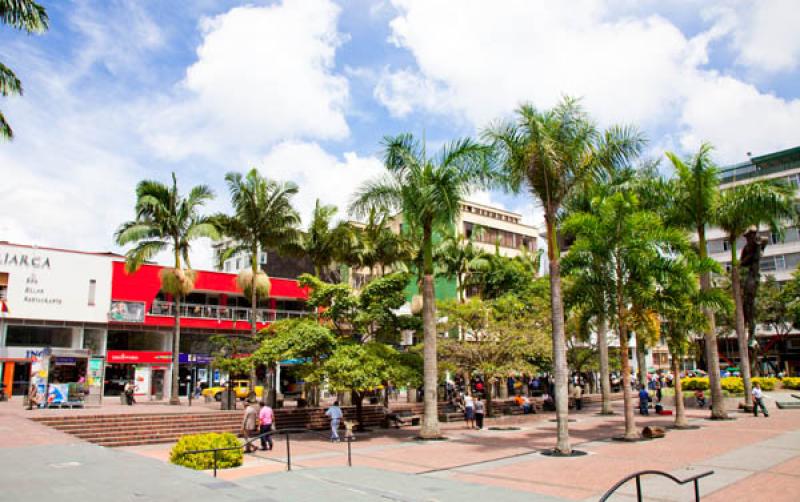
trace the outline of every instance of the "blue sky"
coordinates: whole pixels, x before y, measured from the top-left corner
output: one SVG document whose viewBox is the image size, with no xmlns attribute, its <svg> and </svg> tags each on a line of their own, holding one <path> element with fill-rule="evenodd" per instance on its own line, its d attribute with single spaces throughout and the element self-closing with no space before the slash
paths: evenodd
<svg viewBox="0 0 800 502">
<path fill-rule="evenodd" d="M 159 1 L 43 1 L 51 17 L 51 31 L 34 37 L 0 26 L 0 60 L 16 71 L 25 86 L 25 97 L 0 98 L 0 106 L 18 135 L 14 142 L 0 144 L 0 240 L 85 249 L 113 249 L 112 234 L 119 223 L 132 217 L 133 187 L 142 178 L 168 179 L 173 170 L 184 187 L 206 182 L 219 194 L 209 211 L 227 209 L 224 173 L 256 166 L 269 177 L 294 180 L 302 187 L 296 203 L 306 217 L 316 198 L 345 207 L 354 186 L 380 173 L 380 137 L 407 131 L 425 137 L 431 149 L 460 136 L 476 134 L 491 121 L 509 115 L 521 101 L 549 108 L 564 94 L 579 96 L 602 127 L 615 123 L 637 124 L 649 137 L 648 156 L 660 158 L 665 150 L 689 153 L 705 140 L 714 143 L 719 164 L 800 144 L 800 35 L 800 11 L 793 0 L 575 0 L 570 2 L 454 0 L 324 0 L 163 2 Z M 472 198 L 523 213 L 528 222 L 538 222 L 538 210 L 528 197 L 482 192 Z M 210 264 L 208 246 L 199 245 L 195 263 Z"/>
</svg>

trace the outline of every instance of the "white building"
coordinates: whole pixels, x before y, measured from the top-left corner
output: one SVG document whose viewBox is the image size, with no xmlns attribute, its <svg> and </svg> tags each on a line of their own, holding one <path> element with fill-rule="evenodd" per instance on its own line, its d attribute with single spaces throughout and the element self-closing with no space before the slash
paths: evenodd
<svg viewBox="0 0 800 502">
<path fill-rule="evenodd" d="M 26 394 L 29 383 L 32 362 L 46 348 L 51 348 L 50 380 L 62 382 L 76 382 L 82 375 L 90 385 L 90 391 L 102 392 L 103 355 L 105 351 L 107 320 L 111 297 L 112 261 L 122 257 L 111 253 L 89 253 L 22 245 L 0 242 L 0 330 L 0 367 L 4 392 L 11 394 Z"/>
</svg>

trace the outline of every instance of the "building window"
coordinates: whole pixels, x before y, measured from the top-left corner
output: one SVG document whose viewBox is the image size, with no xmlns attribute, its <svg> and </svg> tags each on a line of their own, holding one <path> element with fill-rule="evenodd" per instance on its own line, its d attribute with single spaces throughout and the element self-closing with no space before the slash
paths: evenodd
<svg viewBox="0 0 800 502">
<path fill-rule="evenodd" d="M 9 275 L 8 273 L 0 273 L 0 300 L 7 300 L 8 281 Z"/>
<path fill-rule="evenodd" d="M 786 179 L 786 180 L 792 187 L 796 189 L 800 186 L 800 173 L 796 173 L 796 174 L 789 175 Z"/>
<path fill-rule="evenodd" d="M 235 267 L 237 271 L 241 268 L 241 260 L 242 259 L 238 258 L 236 260 L 236 267 Z"/>
<path fill-rule="evenodd" d="M 267 262 L 268 256 L 266 252 L 261 252 L 260 255 L 260 263 L 263 265 L 267 264 Z"/>
<path fill-rule="evenodd" d="M 89 283 L 88 298 L 88 305 L 90 306 L 94 306 L 95 304 L 96 290 L 96 280 L 94 279 L 90 279 Z"/>
</svg>

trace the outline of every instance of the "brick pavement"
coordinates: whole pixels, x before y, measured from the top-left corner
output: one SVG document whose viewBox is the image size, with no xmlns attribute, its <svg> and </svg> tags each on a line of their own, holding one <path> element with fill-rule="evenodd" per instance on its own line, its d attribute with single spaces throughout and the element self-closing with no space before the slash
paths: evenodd
<svg viewBox="0 0 800 502">
<path fill-rule="evenodd" d="M 629 473 L 643 469 L 658 469 L 682 475 L 712 468 L 718 473 L 700 483 L 706 500 L 796 500 L 800 489 L 800 410 L 771 410 L 770 418 L 754 418 L 750 415 L 735 413 L 737 420 L 720 422 L 704 420 L 707 411 L 689 410 L 691 422 L 703 427 L 697 430 L 670 431 L 665 439 L 636 443 L 619 443 L 608 439 L 623 432 L 621 403 L 616 403 L 618 414 L 610 417 L 596 415 L 597 408 L 591 407 L 576 415 L 570 429 L 574 446 L 590 453 L 586 456 L 573 458 L 547 458 L 537 452 L 554 445 L 555 425 L 550 414 L 507 417 L 489 421 L 487 425 L 518 426 L 518 431 L 468 431 L 460 423 L 442 424 L 449 441 L 421 442 L 413 440 L 418 428 L 378 429 L 360 437 L 353 445 L 354 470 L 345 468 L 346 450 L 343 443 L 333 444 L 311 437 L 292 439 L 293 468 L 292 480 L 285 479 L 285 442 L 277 440 L 275 450 L 246 456 L 244 467 L 221 472 L 220 478 L 245 486 L 274 484 L 289 489 L 296 484 L 300 474 L 317 478 L 315 490 L 341 479 L 352 479 L 346 483 L 366 483 L 376 490 L 387 483 L 406 484 L 410 493 L 432 480 L 431 490 L 449 490 L 459 493 L 456 487 L 483 487 L 545 500 L 597 500 L 604 490 Z M 24 419 L 25 413 L 0 408 L 0 448 L 21 448 L 26 444 L 62 444 L 68 447 L 75 439 Z M 658 497 L 652 500 L 688 500 L 688 487 L 678 487 L 647 479 L 643 485 Z M 137 457 L 162 465 L 168 457 L 169 444 L 127 448 L 123 455 L 135 453 Z M 671 424 L 671 417 L 637 417 L 637 426 Z M 631 499 L 632 486 L 621 489 L 619 500 Z M 366 499 L 377 494 L 366 490 Z"/>
</svg>

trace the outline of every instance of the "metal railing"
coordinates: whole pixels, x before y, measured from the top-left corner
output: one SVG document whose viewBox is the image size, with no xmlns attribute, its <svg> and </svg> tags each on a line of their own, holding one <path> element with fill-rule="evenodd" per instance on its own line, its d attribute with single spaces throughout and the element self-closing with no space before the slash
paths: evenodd
<svg viewBox="0 0 800 502">
<path fill-rule="evenodd" d="M 194 318 L 214 320 L 241 321 L 251 322 L 251 309 L 246 307 L 237 307 L 217 305 L 189 304 L 182 303 L 180 307 L 180 318 Z M 257 309 L 256 316 L 257 322 L 272 322 L 283 319 L 307 316 L 310 312 L 303 311 L 272 309 Z M 171 317 L 175 316 L 175 302 L 155 300 L 150 309 L 149 315 Z"/>
<path fill-rule="evenodd" d="M 715 474 L 713 470 L 701 473 L 682 480 L 664 471 L 652 470 L 643 470 L 630 475 L 618 482 L 601 497 L 599 502 L 606 502 L 611 495 L 619 488 L 632 479 L 636 480 L 636 490 L 637 502 L 642 502 L 642 498 L 641 477 L 645 475 L 656 475 L 668 478 L 674 482 L 681 485 L 691 482 L 693 482 L 694 486 L 695 501 L 700 502 L 699 479 Z"/>
<path fill-rule="evenodd" d="M 260 441 L 262 437 L 278 435 L 284 434 L 286 442 L 286 459 L 287 471 L 292 471 L 291 454 L 291 443 L 290 436 L 293 434 L 299 434 L 310 433 L 319 435 L 328 438 L 327 434 L 321 432 L 303 428 L 289 428 L 285 429 L 269 431 L 258 435 L 248 439 L 242 444 L 238 446 L 198 450 L 191 450 L 183 452 L 182 455 L 189 455 L 207 453 L 213 453 L 213 476 L 217 478 L 218 452 L 223 451 L 229 451 L 242 449 L 246 449 L 256 441 Z M 342 439 L 347 445 L 347 463 L 348 467 L 352 467 L 352 451 L 351 444 L 356 438 L 352 436 L 347 436 Z"/>
</svg>

